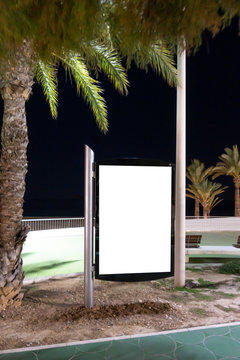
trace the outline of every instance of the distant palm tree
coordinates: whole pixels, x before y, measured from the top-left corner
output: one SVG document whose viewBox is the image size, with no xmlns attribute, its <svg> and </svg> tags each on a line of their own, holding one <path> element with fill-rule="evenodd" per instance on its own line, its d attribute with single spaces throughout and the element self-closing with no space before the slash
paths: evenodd
<svg viewBox="0 0 240 360">
<path fill-rule="evenodd" d="M 225 153 L 218 157 L 221 161 L 217 163 L 213 170 L 214 173 L 213 178 L 214 179 L 222 175 L 232 176 L 235 188 L 235 205 L 234 215 L 236 216 L 240 216 L 240 199 L 239 195 L 240 179 L 240 156 L 237 145 L 233 145 L 233 149 L 227 148 L 224 149 Z"/>
<path fill-rule="evenodd" d="M 216 196 L 224 192 L 227 187 L 222 187 L 222 184 L 210 181 L 211 180 L 206 179 L 201 182 L 202 183 L 196 184 L 190 184 L 188 188 L 187 189 L 188 193 L 187 196 L 194 199 L 198 199 L 199 203 L 202 205 L 203 209 L 203 215 L 205 219 L 209 215 L 212 208 L 222 201 L 222 199 L 220 199 Z"/>
<path fill-rule="evenodd" d="M 187 168 L 186 176 L 191 182 L 191 189 L 195 188 L 193 187 L 197 185 L 198 185 L 209 176 L 212 172 L 213 167 L 208 167 L 210 168 L 205 169 L 205 165 L 197 159 L 194 159 L 190 165 Z M 196 198 L 194 198 L 195 202 L 195 207 L 194 214 L 197 219 L 199 216 L 199 200 L 196 196 Z"/>
</svg>

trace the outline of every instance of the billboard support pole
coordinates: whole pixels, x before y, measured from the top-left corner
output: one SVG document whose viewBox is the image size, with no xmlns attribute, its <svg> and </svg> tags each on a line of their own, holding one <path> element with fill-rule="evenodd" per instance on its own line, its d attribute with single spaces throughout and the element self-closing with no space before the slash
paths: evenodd
<svg viewBox="0 0 240 360">
<path fill-rule="evenodd" d="M 93 172 L 94 156 L 94 152 L 85 144 L 85 184 L 84 207 L 84 216 L 85 220 L 84 229 L 84 304 L 86 308 L 93 308 Z"/>
<path fill-rule="evenodd" d="M 176 135 L 176 189 L 175 212 L 176 212 L 175 219 L 176 219 L 175 226 L 175 286 L 185 286 L 185 208 L 186 174 L 186 51 L 182 46 L 178 45 L 177 58 L 177 65 L 180 83 L 177 87 L 177 112 Z"/>
</svg>

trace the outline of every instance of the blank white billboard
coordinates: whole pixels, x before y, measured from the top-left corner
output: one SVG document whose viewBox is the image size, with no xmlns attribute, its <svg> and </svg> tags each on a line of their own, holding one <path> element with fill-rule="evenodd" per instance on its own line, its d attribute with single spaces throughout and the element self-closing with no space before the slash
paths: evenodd
<svg viewBox="0 0 240 360">
<path fill-rule="evenodd" d="M 99 275 L 116 274 L 154 273 L 171 271 L 171 202 L 172 180 L 172 168 L 169 166 L 145 166 L 99 165 L 99 172 Z"/>
</svg>

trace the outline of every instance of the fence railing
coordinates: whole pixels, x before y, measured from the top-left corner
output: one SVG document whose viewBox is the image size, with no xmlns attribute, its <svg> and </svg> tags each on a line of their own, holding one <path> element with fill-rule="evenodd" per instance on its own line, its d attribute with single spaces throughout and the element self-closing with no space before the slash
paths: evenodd
<svg viewBox="0 0 240 360">
<path fill-rule="evenodd" d="M 212 217 L 205 219 L 201 217 L 200 218 L 190 217 L 186 217 L 186 232 L 199 231 L 240 231 L 240 217 Z M 27 218 L 23 220 L 23 224 L 30 226 L 30 231 L 46 230 L 51 229 L 59 229 L 80 227 L 84 227 L 84 218 Z M 122 223 L 124 226 L 124 219 Z"/>
<path fill-rule="evenodd" d="M 84 225 L 84 218 L 35 218 L 31 219 L 23 219 L 22 222 L 24 225 L 28 225 L 30 229 L 30 231 L 47 230 L 52 229 L 59 229 L 68 228 L 83 227 Z"/>
</svg>

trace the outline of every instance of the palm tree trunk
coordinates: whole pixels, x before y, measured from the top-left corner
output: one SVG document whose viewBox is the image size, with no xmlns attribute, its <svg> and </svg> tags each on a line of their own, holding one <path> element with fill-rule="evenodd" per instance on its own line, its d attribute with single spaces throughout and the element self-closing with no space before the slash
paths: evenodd
<svg viewBox="0 0 240 360">
<path fill-rule="evenodd" d="M 203 204 L 203 217 L 206 218 L 208 217 L 208 210 L 207 206 L 204 206 Z"/>
<path fill-rule="evenodd" d="M 240 214 L 240 205 L 239 190 L 239 183 L 235 182 L 235 213 L 234 211 L 235 215 L 236 216 L 238 216 L 239 218 Z"/>
<path fill-rule="evenodd" d="M 195 199 L 195 209 L 194 214 L 196 218 L 199 218 L 199 210 L 200 204 L 199 200 Z"/>
<path fill-rule="evenodd" d="M 1 173 L 0 188 L 0 300 L 0 310 L 4 309 L 14 301 L 20 301 L 18 294 L 21 288 L 24 276 L 22 270 L 21 254 L 22 246 L 26 236 L 26 231 L 22 230 L 21 224 L 23 208 L 23 198 L 25 190 L 25 177 L 27 170 L 26 152 L 27 146 L 27 131 L 25 115 L 25 102 L 23 98 L 19 98 L 12 100 L 4 99 L 4 113 L 2 131 Z"/>
<path fill-rule="evenodd" d="M 1 168 L 0 179 L 0 311 L 12 304 L 19 305 L 23 296 L 20 292 L 24 277 L 22 269 L 21 250 L 27 234 L 27 229 L 22 228 L 23 200 L 25 189 L 25 178 L 27 171 L 27 151 L 28 139 L 25 108 L 25 103 L 30 94 L 33 82 L 33 73 L 32 66 L 29 60 L 29 48 L 25 42 L 20 50 L 14 54 L 14 62 L 10 63 L 0 64 L 1 82 L 0 90 L 4 103 L 4 109 L 3 122 L 1 134 L 1 153 L 0 164 Z"/>
</svg>

